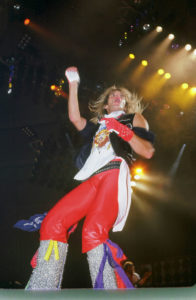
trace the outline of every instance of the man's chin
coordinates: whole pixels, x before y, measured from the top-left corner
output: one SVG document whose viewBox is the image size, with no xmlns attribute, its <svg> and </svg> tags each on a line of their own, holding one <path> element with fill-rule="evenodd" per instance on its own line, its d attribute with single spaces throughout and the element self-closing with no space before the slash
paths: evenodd
<svg viewBox="0 0 196 300">
<path fill-rule="evenodd" d="M 115 106 L 113 111 L 118 111 L 123 109 L 118 105 L 119 106 Z"/>
</svg>

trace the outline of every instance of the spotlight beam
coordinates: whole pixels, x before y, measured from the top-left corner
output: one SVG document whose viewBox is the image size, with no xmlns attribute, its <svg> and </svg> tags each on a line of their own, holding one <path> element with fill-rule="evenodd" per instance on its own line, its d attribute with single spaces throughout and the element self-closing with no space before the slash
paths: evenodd
<svg viewBox="0 0 196 300">
<path fill-rule="evenodd" d="M 155 97 L 161 90 L 167 82 L 169 80 L 164 77 L 160 77 L 160 76 L 157 72 L 151 76 L 148 80 L 144 81 L 144 83 L 142 89 L 142 93 L 144 96 L 144 97 L 148 99 L 151 98 Z"/>
<path fill-rule="evenodd" d="M 183 144 L 183 145 L 180 150 L 178 155 L 171 168 L 169 172 L 169 176 L 172 178 L 174 177 L 179 167 L 181 159 L 182 159 L 182 156 L 184 152 L 186 145 L 187 144 Z"/>
<path fill-rule="evenodd" d="M 165 57 L 166 52 L 167 54 L 167 49 L 168 49 L 172 41 L 173 40 L 170 40 L 167 36 L 154 50 L 149 59 L 149 60 L 155 64 L 161 62 L 162 62 L 163 65 L 163 57 Z"/>
<path fill-rule="evenodd" d="M 156 30 L 157 29 L 155 29 L 151 31 L 147 34 L 138 42 L 133 46 L 133 50 L 137 53 L 141 48 L 144 49 L 150 46 L 151 46 L 151 45 L 153 41 L 159 34 Z"/>
</svg>

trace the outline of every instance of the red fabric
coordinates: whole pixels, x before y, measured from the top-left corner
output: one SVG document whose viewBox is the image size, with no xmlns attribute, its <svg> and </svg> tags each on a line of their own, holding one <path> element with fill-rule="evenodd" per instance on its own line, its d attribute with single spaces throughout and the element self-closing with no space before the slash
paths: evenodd
<svg viewBox="0 0 196 300">
<path fill-rule="evenodd" d="M 31 260 L 30 265 L 31 263 L 32 268 L 35 268 L 37 265 L 38 251 L 39 250 L 37 250 Z M 69 239 L 70 234 L 74 232 L 78 224 L 74 224 L 68 231 L 67 234 Z"/>
<path fill-rule="evenodd" d="M 81 219 L 85 217 L 82 234 L 82 251 L 83 253 L 91 250 L 108 239 L 108 233 L 115 221 L 118 213 L 118 181 L 119 169 L 112 169 L 93 176 L 89 179 L 81 184 L 65 196 L 52 208 L 44 219 L 40 231 L 40 240 L 47 240 L 51 239 L 66 243 L 68 238 L 67 231 L 72 225 L 77 223 Z"/>
<path fill-rule="evenodd" d="M 38 251 L 39 250 L 37 250 L 34 255 L 32 259 L 31 260 L 30 265 L 31 263 L 32 268 L 35 268 L 37 265 Z"/>
<path fill-rule="evenodd" d="M 102 118 L 101 121 L 104 120 L 105 122 L 106 127 L 108 130 L 112 130 L 112 129 L 116 131 L 121 138 L 128 142 L 129 141 L 130 141 L 133 136 L 133 132 L 130 128 L 125 125 L 124 125 L 119 122 L 114 118 Z"/>
<path fill-rule="evenodd" d="M 112 253 L 113 259 L 117 262 L 115 263 L 119 263 L 117 264 L 122 267 L 122 262 L 127 259 L 127 258 L 124 253 L 123 253 L 121 257 L 118 257 L 118 249 L 114 247 L 109 243 L 106 240 L 106 243 L 110 249 Z M 118 289 L 119 288 L 124 288 L 122 289 L 126 288 L 125 284 L 122 280 L 117 271 L 114 270 L 117 284 Z"/>
<path fill-rule="evenodd" d="M 68 229 L 67 236 L 69 239 L 70 234 L 74 232 L 76 229 L 78 225 L 78 223 L 77 223 L 73 225 L 72 224 L 71 228 Z"/>
<path fill-rule="evenodd" d="M 114 270 L 117 284 L 117 287 L 122 289 L 126 289 L 125 283 L 124 283 L 120 277 L 120 276 L 117 271 Z"/>
</svg>

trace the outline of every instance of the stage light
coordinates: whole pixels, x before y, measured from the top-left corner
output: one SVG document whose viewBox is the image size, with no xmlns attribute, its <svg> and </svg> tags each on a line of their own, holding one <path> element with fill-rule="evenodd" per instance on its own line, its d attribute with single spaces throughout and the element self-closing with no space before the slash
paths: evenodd
<svg viewBox="0 0 196 300">
<path fill-rule="evenodd" d="M 163 75 L 165 71 L 163 70 L 165 69 L 160 69 L 157 71 L 159 75 Z"/>
<path fill-rule="evenodd" d="M 20 10 L 20 4 L 14 4 L 13 8 L 16 10 Z"/>
<path fill-rule="evenodd" d="M 136 186 L 136 182 L 135 181 L 131 181 L 131 187 L 135 187 Z"/>
<path fill-rule="evenodd" d="M 143 169 L 141 168 L 136 168 L 135 171 L 136 174 L 141 175 L 143 174 Z"/>
<path fill-rule="evenodd" d="M 141 179 L 141 176 L 139 174 L 135 174 L 137 175 L 134 175 L 134 179 L 137 180 Z"/>
<path fill-rule="evenodd" d="M 118 44 L 120 48 L 123 44 L 123 43 L 121 39 L 120 39 Z"/>
<path fill-rule="evenodd" d="M 196 48 L 193 52 L 193 55 L 196 56 Z"/>
<path fill-rule="evenodd" d="M 171 78 L 171 74 L 169 73 L 165 73 L 164 77 L 167 79 L 170 79 Z"/>
<path fill-rule="evenodd" d="M 174 34 L 169 34 L 168 37 L 169 40 L 173 40 L 175 38 Z"/>
<path fill-rule="evenodd" d="M 148 64 L 147 60 L 142 60 L 141 64 L 146 67 Z"/>
<path fill-rule="evenodd" d="M 150 28 L 150 24 L 144 24 L 143 26 L 143 30 L 146 31 L 148 31 Z"/>
<path fill-rule="evenodd" d="M 160 26 L 157 26 L 156 29 L 157 32 L 162 32 L 163 30 L 164 29 Z"/>
<path fill-rule="evenodd" d="M 24 25 L 27 26 L 30 24 L 30 19 L 28 18 L 27 17 L 24 21 Z"/>
<path fill-rule="evenodd" d="M 184 90 L 188 88 L 189 87 L 188 83 L 182 83 L 181 86 L 182 89 Z"/>
<path fill-rule="evenodd" d="M 130 25 L 130 32 L 133 32 L 134 30 L 134 25 Z"/>
<path fill-rule="evenodd" d="M 52 90 L 56 90 L 56 86 L 55 85 L 51 85 L 50 88 Z"/>
<path fill-rule="evenodd" d="M 196 87 L 192 87 L 190 90 L 191 95 L 196 95 Z"/>
<path fill-rule="evenodd" d="M 132 53 L 130 53 L 129 56 L 130 59 L 135 59 L 135 55 Z"/>
<path fill-rule="evenodd" d="M 131 174 L 132 174 L 134 179 L 137 180 L 139 180 L 143 175 L 143 168 L 139 167 L 134 167 L 136 168 L 132 169 Z"/>
<path fill-rule="evenodd" d="M 190 44 L 186 44 L 185 46 L 185 50 L 188 51 L 189 51 L 193 48 L 192 47 Z"/>
</svg>

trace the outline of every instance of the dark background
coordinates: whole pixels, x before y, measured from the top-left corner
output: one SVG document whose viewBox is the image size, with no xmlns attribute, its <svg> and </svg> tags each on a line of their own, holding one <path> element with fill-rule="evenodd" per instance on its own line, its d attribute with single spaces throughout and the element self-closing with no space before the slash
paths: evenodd
<svg viewBox="0 0 196 300">
<path fill-rule="evenodd" d="M 51 84 L 60 85 L 66 67 L 73 65 L 78 67 L 81 78 L 79 92 L 82 115 L 89 117 L 88 106 L 89 100 L 95 99 L 104 89 L 112 84 L 120 84 L 140 94 L 145 83 L 141 79 L 135 84 L 127 79 L 134 69 L 134 64 L 124 71 L 119 71 L 119 65 L 134 48 L 139 59 L 143 59 L 171 32 L 175 32 L 179 48 L 190 42 L 195 49 L 196 4 L 194 0 L 153 1 L 149 0 L 134 1 L 122 0 L 66 0 L 47 1 L 41 0 L 15 1 L 1 0 L 0 5 L 0 165 L 1 216 L 0 220 L 1 242 L 1 270 L 0 277 L 1 287 L 22 287 L 26 284 L 31 272 L 30 261 L 39 244 L 38 232 L 30 233 L 14 229 L 13 225 L 20 219 L 27 219 L 32 215 L 48 211 L 60 198 L 77 184 L 72 178 L 76 172 L 73 162 L 74 156 L 81 144 L 77 132 L 69 122 L 67 115 L 67 100 L 54 94 L 50 89 Z M 196 249 L 195 236 L 196 223 L 195 218 L 195 188 L 196 162 L 195 155 L 196 99 L 187 107 L 171 101 L 168 96 L 171 89 L 180 82 L 174 77 L 155 98 L 144 99 L 144 103 L 149 105 L 144 114 L 156 136 L 156 153 L 150 161 L 141 161 L 150 179 L 141 183 L 147 190 L 135 189 L 130 213 L 124 230 L 120 233 L 111 234 L 111 239 L 120 245 L 129 259 L 135 262 L 137 270 L 142 273 L 147 265 L 154 269 L 154 274 L 149 286 L 191 285 L 195 283 L 195 253 Z M 86 256 L 81 254 L 81 223 L 71 238 L 63 285 L 67 288 L 91 288 Z M 161 37 L 155 43 L 147 48 L 137 43 L 149 33 L 142 29 L 145 23 L 150 23 L 152 31 L 157 25 L 162 25 L 164 29 Z M 189 71 L 184 73 L 184 80 L 195 86 L 195 61 Z M 176 172 L 171 177 L 171 169 L 184 143 L 185 149 Z M 23 21 L 28 16 L 31 20 L 33 25 L 25 28 Z M 167 273 L 169 267 L 174 275 L 162 277 L 161 272 Z M 8 83 L 11 74 L 12 92 L 8 95 Z M 64 91 L 69 92 L 66 80 L 62 87 Z M 124 32 L 127 32 L 128 39 L 124 40 Z M 176 51 L 175 47 L 169 50 L 172 54 Z M 20 9 L 13 8 L 18 4 Z"/>
</svg>

